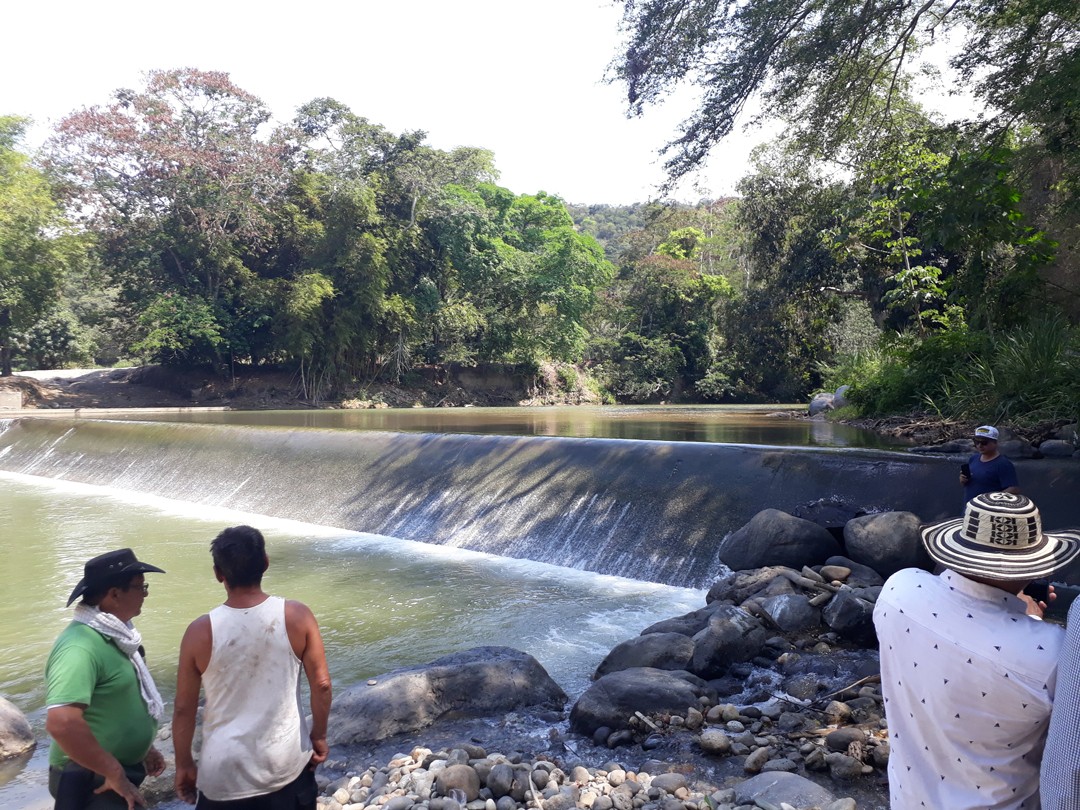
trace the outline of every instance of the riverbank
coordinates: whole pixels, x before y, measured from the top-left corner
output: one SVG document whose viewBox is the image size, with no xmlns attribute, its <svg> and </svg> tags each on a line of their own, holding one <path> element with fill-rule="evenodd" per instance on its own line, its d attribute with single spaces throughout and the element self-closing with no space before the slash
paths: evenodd
<svg viewBox="0 0 1080 810">
<path fill-rule="evenodd" d="M 0 379 L 0 392 L 19 397 L 23 408 L 32 409 L 223 407 L 240 410 L 338 408 L 382 408 L 598 404 L 601 398 L 576 374 L 563 373 L 548 364 L 535 371 L 508 365 L 471 366 L 416 367 L 403 382 L 377 381 L 357 385 L 348 391 L 314 397 L 305 391 L 304 379 L 296 372 L 270 368 L 238 367 L 234 375 L 223 377 L 204 371 L 150 366 L 115 369 L 94 369 L 27 372 Z"/>
</svg>

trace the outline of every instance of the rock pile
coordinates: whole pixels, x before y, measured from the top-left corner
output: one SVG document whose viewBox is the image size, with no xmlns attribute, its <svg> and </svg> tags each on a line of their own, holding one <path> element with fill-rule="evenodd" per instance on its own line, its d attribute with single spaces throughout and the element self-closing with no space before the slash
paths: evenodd
<svg viewBox="0 0 1080 810">
<path fill-rule="evenodd" d="M 515 810 L 524 807 L 554 810 L 720 810 L 805 807 L 815 806 L 824 810 L 855 810 L 857 803 L 851 798 L 836 799 L 829 791 L 805 779 L 786 772 L 762 773 L 731 788 L 705 787 L 679 772 L 650 773 L 630 770 L 614 759 L 592 769 L 581 765 L 564 766 L 550 759 L 527 760 L 518 755 L 489 754 L 477 746 L 467 745 L 438 753 L 422 747 L 394 757 L 386 766 L 340 777 L 327 785 L 317 804 L 323 810 Z"/>
</svg>

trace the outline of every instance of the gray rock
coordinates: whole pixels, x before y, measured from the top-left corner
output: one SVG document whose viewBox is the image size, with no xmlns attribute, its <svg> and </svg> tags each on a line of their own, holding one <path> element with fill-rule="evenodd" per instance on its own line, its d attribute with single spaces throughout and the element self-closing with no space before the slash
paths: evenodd
<svg viewBox="0 0 1080 810">
<path fill-rule="evenodd" d="M 851 559 L 873 569 L 884 577 L 904 568 L 916 567 L 929 568 L 930 561 L 922 543 L 920 529 L 921 522 L 919 517 L 909 512 L 887 512 L 867 515 L 851 520 L 845 525 L 843 533 L 847 554 Z"/>
<path fill-rule="evenodd" d="M 786 757 L 771 760 L 765 763 L 760 770 L 763 772 L 790 772 L 798 769 L 797 763 L 791 759 Z"/>
<path fill-rule="evenodd" d="M 1053 438 L 1070 442 L 1074 444 L 1080 444 L 1080 425 L 1073 423 L 1062 426 L 1053 433 Z"/>
<path fill-rule="evenodd" d="M 32 728 L 26 718 L 16 706 L 5 698 L 0 697 L 0 760 L 16 757 L 29 751 L 35 747 L 36 743 Z"/>
<path fill-rule="evenodd" d="M 817 393 L 808 405 L 808 415 L 815 416 L 834 408 L 834 403 L 835 395 L 831 393 Z"/>
<path fill-rule="evenodd" d="M 1003 440 L 999 442 L 998 450 L 1000 454 L 1010 458 L 1032 458 L 1034 455 L 1034 450 L 1030 442 L 1025 441 L 1018 439 Z"/>
<path fill-rule="evenodd" d="M 836 729 L 828 734 L 825 739 L 826 746 L 831 751 L 845 753 L 852 742 L 866 743 L 867 735 L 862 729 L 855 727 L 846 727 Z"/>
<path fill-rule="evenodd" d="M 859 597 L 849 588 L 844 586 L 822 610 L 822 618 L 830 628 L 846 638 L 865 645 L 873 645 L 876 637 L 873 621 L 873 603 Z"/>
<path fill-rule="evenodd" d="M 825 758 L 829 768 L 830 776 L 835 779 L 842 780 L 850 780 L 862 776 L 863 772 L 863 764 L 858 760 L 845 754 L 836 752 L 828 753 Z"/>
<path fill-rule="evenodd" d="M 772 749 L 768 747 L 763 747 L 755 750 L 747 756 L 742 768 L 748 773 L 755 774 L 760 772 L 772 753 Z"/>
<path fill-rule="evenodd" d="M 769 802 L 777 806 L 782 802 L 798 807 L 822 806 L 835 801 L 836 797 L 827 790 L 808 779 L 792 773 L 782 772 L 760 773 L 735 786 L 735 801 L 741 804 L 749 804 Z"/>
<path fill-rule="evenodd" d="M 723 605 L 717 609 L 706 628 L 693 637 L 694 651 L 690 671 L 704 678 L 711 678 L 723 675 L 731 664 L 750 660 L 760 653 L 769 635 L 762 622 L 739 608 Z"/>
<path fill-rule="evenodd" d="M 377 740 L 396 734 L 417 731 L 448 715 L 479 717 L 505 713 L 518 707 L 543 704 L 562 706 L 567 702 L 565 694 L 532 655 L 506 647 L 481 647 L 440 658 L 428 664 L 399 670 L 376 677 L 373 685 L 366 683 L 348 688 L 335 699 L 328 732 L 328 744 L 335 745 Z"/>
<path fill-rule="evenodd" d="M 450 796 L 452 790 L 461 791 L 465 796 L 467 801 L 471 801 L 479 797 L 480 783 L 479 775 L 471 766 L 464 764 L 452 764 L 441 770 L 437 775 L 435 781 L 435 788 L 438 795 L 443 796 Z"/>
<path fill-rule="evenodd" d="M 1039 446 L 1039 451 L 1044 457 L 1051 458 L 1070 458 L 1076 450 L 1076 446 L 1070 441 L 1054 439 L 1043 441 Z"/>
<path fill-rule="evenodd" d="M 737 571 L 766 566 L 781 565 L 799 570 L 805 565 L 814 565 L 840 552 L 839 544 L 826 528 L 775 509 L 767 509 L 758 513 L 744 526 L 724 538 L 719 545 L 716 556 L 730 568 Z"/>
<path fill-rule="evenodd" d="M 693 657 L 694 643 L 691 638 L 683 634 L 666 632 L 662 633 L 655 632 L 639 636 L 620 643 L 610 651 L 597 668 L 593 676 L 594 680 L 615 671 L 637 667 L 649 667 L 666 670 L 686 670 Z"/>
<path fill-rule="evenodd" d="M 691 637 L 706 627 L 713 614 L 720 606 L 716 604 L 710 604 L 705 607 L 691 612 L 679 617 L 663 620 L 647 627 L 642 631 L 640 635 L 674 633 Z M 708 603 L 714 601 L 707 599 Z"/>
<path fill-rule="evenodd" d="M 731 740 L 726 733 L 717 729 L 707 729 L 698 737 L 698 744 L 706 753 L 720 755 L 725 755 L 729 753 L 731 749 Z"/>
<path fill-rule="evenodd" d="M 761 610 L 778 629 L 785 632 L 790 632 L 803 630 L 819 625 L 821 616 L 820 611 L 810 604 L 809 598 L 804 594 L 784 594 L 768 597 L 762 600 L 760 604 Z"/>
<path fill-rule="evenodd" d="M 766 566 L 760 568 L 735 572 L 719 580 L 712 585 L 706 597 L 707 602 L 714 610 L 716 601 L 724 601 L 740 604 L 753 597 L 796 592 L 787 576 L 799 573 L 787 566 Z M 707 617 L 704 623 L 699 627 L 698 631 L 707 624 Z"/>
<path fill-rule="evenodd" d="M 699 698 L 705 697 L 715 703 L 716 693 L 700 678 L 688 672 L 669 671 L 652 668 L 636 668 L 613 672 L 595 681 L 576 701 L 570 713 L 570 730 L 589 737 L 599 726 L 607 726 L 615 730 L 626 729 L 629 718 L 637 711 L 647 714 L 661 712 L 675 713 L 685 711 L 687 706 L 699 705 Z"/>
<path fill-rule="evenodd" d="M 848 400 L 846 396 L 847 392 L 850 390 L 850 386 L 845 384 L 840 386 L 834 393 L 833 398 L 833 404 L 834 408 L 840 408 L 844 407 L 848 404 Z"/>
<path fill-rule="evenodd" d="M 653 777 L 651 784 L 669 793 L 674 793 L 677 789 L 688 787 L 688 781 L 684 774 L 671 772 L 673 773 L 663 773 Z"/>
<path fill-rule="evenodd" d="M 864 587 L 879 586 L 884 584 L 884 578 L 874 569 L 843 556 L 837 555 L 826 560 L 826 566 L 840 566 L 849 569 L 850 573 L 845 582 L 853 587 Z"/>
</svg>

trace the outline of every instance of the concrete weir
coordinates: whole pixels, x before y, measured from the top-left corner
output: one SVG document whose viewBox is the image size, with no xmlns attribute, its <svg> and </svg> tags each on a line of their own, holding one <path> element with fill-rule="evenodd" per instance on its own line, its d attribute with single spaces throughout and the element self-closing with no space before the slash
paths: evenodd
<svg viewBox="0 0 1080 810">
<path fill-rule="evenodd" d="M 958 460 L 894 452 L 606 439 L 448 435 L 170 423 L 18 418 L 0 421 L 0 470 L 148 493 L 176 499 L 430 543 L 446 545 L 680 586 L 705 587 L 716 575 L 718 542 L 764 507 L 791 511 L 801 504 L 836 495 L 867 510 L 908 510 L 929 521 L 961 513 Z M 1041 507 L 1048 529 L 1080 524 L 1076 462 L 1019 462 L 1023 490 Z"/>
</svg>

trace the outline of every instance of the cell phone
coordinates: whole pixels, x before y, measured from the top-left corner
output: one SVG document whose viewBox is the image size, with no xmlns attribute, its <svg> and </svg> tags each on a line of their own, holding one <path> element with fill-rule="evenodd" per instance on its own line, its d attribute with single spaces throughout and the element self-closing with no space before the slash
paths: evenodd
<svg viewBox="0 0 1080 810">
<path fill-rule="evenodd" d="M 1047 602 L 1049 598 L 1049 579 L 1038 579 L 1031 582 L 1025 587 L 1024 592 L 1037 602 Z"/>
<path fill-rule="evenodd" d="M 970 479 L 971 475 L 970 463 L 963 463 L 960 467 L 961 475 Z"/>
</svg>

